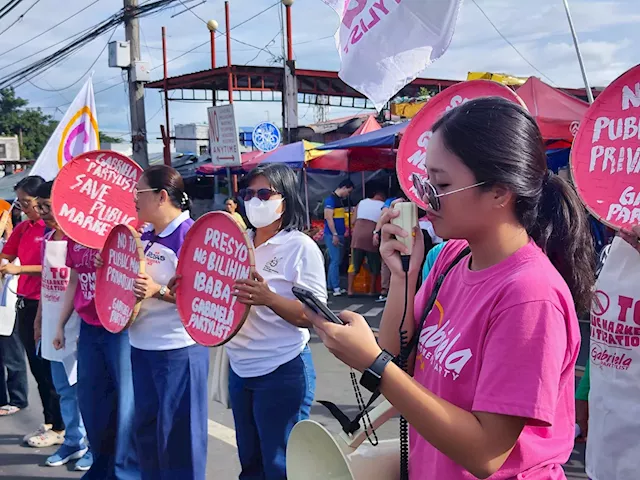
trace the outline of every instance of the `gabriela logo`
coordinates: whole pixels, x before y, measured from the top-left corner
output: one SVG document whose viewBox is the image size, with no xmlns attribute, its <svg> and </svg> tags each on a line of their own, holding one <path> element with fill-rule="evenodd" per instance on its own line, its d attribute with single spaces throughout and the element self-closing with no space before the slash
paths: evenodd
<svg viewBox="0 0 640 480">
<path fill-rule="evenodd" d="M 450 326 L 450 321 L 446 321 L 442 326 L 436 325 L 432 325 L 423 329 L 420 335 L 419 346 L 419 354 L 425 360 L 429 360 L 435 371 L 445 377 L 451 376 L 455 381 L 459 377 L 462 370 L 471 358 L 473 354 L 469 348 L 458 350 L 453 350 L 461 336 L 459 333 L 454 336 L 454 328 Z"/>
</svg>

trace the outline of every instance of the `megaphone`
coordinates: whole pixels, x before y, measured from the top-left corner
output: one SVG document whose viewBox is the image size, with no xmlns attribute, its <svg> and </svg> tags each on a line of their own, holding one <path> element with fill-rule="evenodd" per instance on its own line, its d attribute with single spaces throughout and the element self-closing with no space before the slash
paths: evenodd
<svg viewBox="0 0 640 480">
<path fill-rule="evenodd" d="M 304 420 L 295 425 L 291 432 L 287 446 L 286 461 L 287 480 L 400 480 L 400 439 L 382 440 L 375 446 L 370 444 L 362 445 L 366 437 L 398 413 L 388 401 L 384 399 L 369 415 L 371 425 L 369 428 L 361 427 L 351 435 L 342 432 L 334 436 L 319 423 L 311 420 Z"/>
</svg>

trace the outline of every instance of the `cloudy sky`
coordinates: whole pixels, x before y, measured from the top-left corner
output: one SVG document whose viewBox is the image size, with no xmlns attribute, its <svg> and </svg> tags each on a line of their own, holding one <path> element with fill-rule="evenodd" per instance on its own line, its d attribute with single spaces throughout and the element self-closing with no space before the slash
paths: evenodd
<svg viewBox="0 0 640 480">
<path fill-rule="evenodd" d="M 452 43 L 448 51 L 421 75 L 430 78 L 464 79 L 468 71 L 503 72 L 520 76 L 535 75 L 556 86 L 581 87 L 583 83 L 561 0 L 465 0 Z M 110 36 L 105 34 L 58 66 L 18 88 L 17 94 L 59 119 L 82 84 L 83 76 L 93 63 L 98 118 L 101 130 L 126 139 L 129 128 L 127 95 L 119 69 L 109 69 L 106 50 L 98 56 Z M 569 0 L 589 78 L 593 86 L 604 86 L 630 67 L 640 62 L 640 2 L 636 0 L 599 1 L 593 0 Z M 0 34 L 0 77 L 51 53 L 62 45 L 38 52 L 108 17 L 121 7 L 121 0 L 40 0 L 25 17 L 5 33 Z M 178 2 L 174 9 L 141 20 L 142 58 L 151 62 L 153 79 L 160 79 L 162 73 L 161 26 L 167 26 L 169 64 L 169 74 L 173 75 L 208 69 L 210 64 L 209 46 L 206 44 L 185 55 L 186 51 L 208 41 L 208 32 L 203 20 L 216 19 L 224 29 L 224 0 L 207 0 L 204 4 L 172 18 L 185 8 Z M 295 54 L 299 68 L 330 70 L 340 69 L 333 36 L 339 19 L 321 0 L 296 0 L 293 9 L 293 37 Z M 234 29 L 233 64 L 270 65 L 282 51 L 278 7 Z M 268 118 L 280 124 L 280 104 L 237 102 L 236 109 L 239 126 L 251 126 Z M 159 126 L 165 120 L 160 92 L 147 90 L 146 101 L 147 128 L 150 142 L 158 142 Z M 206 121 L 206 104 L 172 102 L 170 106 L 171 122 L 176 124 Z M 276 0 L 231 0 L 231 26 L 237 25 L 273 4 Z M 24 46 L 24 42 L 94 2 L 89 8 L 71 20 Z M 0 22 L 1 32 L 37 0 L 26 0 L 21 7 Z M 313 122 L 315 112 L 313 107 L 300 105 L 301 124 Z M 331 107 L 329 117 L 338 117 L 360 111 Z M 217 43 L 218 63 L 226 62 L 224 43 L 221 38 Z M 124 40 L 124 30 L 120 27 L 113 36 L 113 40 Z M 195 0 L 189 5 L 197 5 L 202 0 Z M 265 48 L 260 50 L 243 43 Z"/>
</svg>

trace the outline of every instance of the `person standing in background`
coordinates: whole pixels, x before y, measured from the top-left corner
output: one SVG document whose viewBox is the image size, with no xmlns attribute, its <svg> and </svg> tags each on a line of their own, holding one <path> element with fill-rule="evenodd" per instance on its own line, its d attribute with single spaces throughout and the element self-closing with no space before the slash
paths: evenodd
<svg viewBox="0 0 640 480">
<path fill-rule="evenodd" d="M 226 212 L 230 214 L 236 221 L 241 226 L 246 229 L 247 227 L 245 222 L 242 216 L 238 212 L 238 204 L 236 199 L 230 196 L 225 203 L 225 208 Z"/>
<path fill-rule="evenodd" d="M 74 468 L 78 471 L 86 471 L 91 467 L 92 457 L 89 451 L 84 424 L 79 407 L 76 388 L 77 346 L 81 320 L 75 312 L 65 328 L 65 349 L 56 350 L 53 344 L 61 311 L 63 307 L 65 291 L 69 281 L 69 269 L 66 265 L 67 247 L 67 238 L 52 215 L 50 198 L 53 182 L 45 182 L 37 190 L 37 210 L 49 230 L 45 235 L 41 253 L 42 261 L 42 292 L 35 323 L 35 341 L 41 343 L 42 357 L 50 361 L 52 378 L 57 392 L 60 397 L 60 408 L 66 427 L 64 442 L 54 454 L 47 458 L 45 465 L 53 467 L 62 466 L 73 460 L 78 460 Z"/>
<path fill-rule="evenodd" d="M 325 221 L 324 236 L 324 240 L 329 257 L 329 264 L 327 280 L 327 289 L 332 292 L 334 296 L 339 296 L 346 292 L 340 288 L 340 267 L 344 256 L 345 248 L 345 234 L 347 226 L 345 221 L 346 211 L 348 207 L 348 198 L 354 188 L 354 184 L 349 178 L 341 182 L 336 190 L 328 197 L 324 201 L 324 215 Z"/>
<path fill-rule="evenodd" d="M 374 233 L 377 223 L 380 219 L 386 196 L 385 189 L 375 185 L 372 197 L 361 200 L 356 209 L 356 219 L 351 238 L 353 272 L 350 271 L 348 275 L 348 296 L 353 295 L 353 285 L 355 277 L 359 272 L 365 258 L 370 272 L 370 277 L 369 294 L 374 296 L 377 284 L 377 280 L 381 270 L 381 260 L 378 246 L 374 244 Z"/>
<path fill-rule="evenodd" d="M 3 360 L 9 374 L 7 383 L 11 403 L 0 408 L 0 416 L 10 415 L 27 406 L 28 381 L 24 361 L 25 349 L 31 371 L 38 385 L 38 389 L 44 412 L 44 423 L 35 431 L 25 436 L 22 440 L 31 447 L 38 448 L 59 445 L 64 442 L 65 425 L 60 411 L 60 400 L 52 379 L 50 362 L 41 357 L 39 345 L 35 341 L 34 328 L 41 292 L 41 250 L 45 232 L 45 224 L 36 209 L 37 190 L 45 182 L 40 176 L 30 176 L 21 180 L 14 188 L 17 195 L 17 205 L 28 218 L 16 227 L 4 246 L 0 259 L 7 259 L 9 263 L 0 267 L 0 273 L 5 274 L 19 275 L 16 317 L 13 334 L 9 337 L 1 337 Z M 20 266 L 13 263 L 16 259 L 20 260 Z"/>
</svg>

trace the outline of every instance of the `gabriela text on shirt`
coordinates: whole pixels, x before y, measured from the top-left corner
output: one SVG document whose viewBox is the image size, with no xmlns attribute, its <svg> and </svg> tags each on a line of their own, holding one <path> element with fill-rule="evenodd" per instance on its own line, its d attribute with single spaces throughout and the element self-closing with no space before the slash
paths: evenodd
<svg viewBox="0 0 640 480">
<path fill-rule="evenodd" d="M 62 297 L 68 286 L 70 269 L 67 267 L 52 267 L 45 265 L 42 272 L 42 299 L 51 302 L 56 303 L 62 301 Z"/>
<path fill-rule="evenodd" d="M 137 218 L 130 213 L 123 211 L 122 206 L 113 201 L 116 196 L 123 193 L 131 195 L 139 177 L 139 171 L 126 162 L 107 153 L 102 153 L 93 158 L 88 158 L 82 173 L 77 173 L 68 187 L 73 196 L 69 196 L 61 204 L 56 216 L 64 218 L 70 223 L 90 232 L 106 236 L 114 224 L 134 224 Z"/>
<path fill-rule="evenodd" d="M 603 291 L 597 291 L 591 313 L 591 337 L 590 352 L 592 363 L 599 366 L 619 370 L 627 370 L 632 366 L 633 360 L 630 355 L 631 351 L 640 348 L 640 300 L 620 295 L 611 299 Z"/>
<path fill-rule="evenodd" d="M 473 355 L 469 348 L 461 348 L 458 344 L 461 337 L 461 333 L 456 333 L 454 325 L 453 327 L 448 319 L 446 322 L 427 326 L 421 331 L 418 344 L 418 354 L 416 358 L 416 364 L 415 368 L 423 371 L 427 368 L 431 368 L 440 375 L 445 378 L 449 378 L 455 381 L 458 379 L 462 371 Z"/>
<path fill-rule="evenodd" d="M 195 270 L 194 279 L 191 287 L 194 294 L 191 306 L 191 315 L 187 326 L 212 336 L 225 340 L 231 332 L 235 317 L 234 308 L 237 299 L 232 294 L 233 285 L 236 280 L 249 278 L 251 268 L 246 264 L 249 254 L 247 243 L 239 241 L 231 235 L 213 228 L 207 228 L 203 244 L 194 250 L 193 263 Z"/>
</svg>

